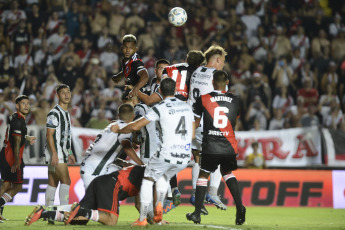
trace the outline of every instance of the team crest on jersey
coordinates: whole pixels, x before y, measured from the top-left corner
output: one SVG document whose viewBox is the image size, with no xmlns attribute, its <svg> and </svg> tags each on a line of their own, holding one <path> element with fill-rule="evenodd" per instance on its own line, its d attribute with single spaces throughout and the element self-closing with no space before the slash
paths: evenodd
<svg viewBox="0 0 345 230">
<path fill-rule="evenodd" d="M 58 126 L 58 118 L 57 120 L 56 116 L 52 115 L 49 115 L 47 118 L 47 125 L 52 126 Z"/>
</svg>

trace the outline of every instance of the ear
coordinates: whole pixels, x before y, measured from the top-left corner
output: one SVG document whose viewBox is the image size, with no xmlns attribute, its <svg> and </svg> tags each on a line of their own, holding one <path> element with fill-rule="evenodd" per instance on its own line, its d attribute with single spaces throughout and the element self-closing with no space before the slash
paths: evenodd
<svg viewBox="0 0 345 230">
<path fill-rule="evenodd" d="M 16 104 L 16 109 L 19 110 L 19 104 Z"/>
</svg>

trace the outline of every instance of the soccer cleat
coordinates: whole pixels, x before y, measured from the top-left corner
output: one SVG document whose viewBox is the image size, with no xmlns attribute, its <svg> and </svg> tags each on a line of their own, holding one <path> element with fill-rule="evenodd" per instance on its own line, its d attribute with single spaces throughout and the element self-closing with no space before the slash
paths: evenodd
<svg viewBox="0 0 345 230">
<path fill-rule="evenodd" d="M 146 217 L 143 221 L 141 221 L 138 219 L 130 225 L 132 226 L 130 227 L 134 227 L 139 226 L 137 227 L 143 226 L 147 226 L 148 224 Z"/>
<path fill-rule="evenodd" d="M 29 215 L 26 219 L 24 225 L 27 225 L 28 226 L 35 222 L 40 218 L 42 213 L 44 210 L 42 206 L 41 205 L 37 205 L 34 209 Z"/>
<path fill-rule="evenodd" d="M 155 208 L 154 211 L 154 219 L 153 217 L 154 222 L 158 223 L 162 221 L 163 217 L 163 208 L 160 201 L 159 203 L 158 201 L 158 203 Z"/>
<path fill-rule="evenodd" d="M 236 225 L 242 225 L 245 221 L 246 209 L 244 206 L 240 209 L 242 210 L 237 210 L 236 215 Z"/>
<path fill-rule="evenodd" d="M 163 214 L 166 214 L 173 209 L 177 207 L 173 204 L 172 200 L 167 200 L 169 199 L 165 200 L 164 206 L 163 209 Z"/>
<path fill-rule="evenodd" d="M 180 203 L 181 205 L 181 194 L 177 188 L 175 189 L 174 189 L 172 194 L 173 196 L 173 204 L 177 207 Z"/>
<path fill-rule="evenodd" d="M 204 215 L 208 215 L 208 211 L 206 209 L 204 205 L 203 206 L 200 210 L 200 214 Z"/>
<path fill-rule="evenodd" d="M 198 214 L 195 212 L 191 213 L 187 213 L 186 216 L 187 220 L 193 221 L 195 224 L 200 224 L 201 220 L 200 214 Z"/>
<path fill-rule="evenodd" d="M 65 216 L 64 221 L 65 225 L 68 225 L 74 218 L 77 214 L 80 208 L 80 207 L 79 203 L 75 202 L 74 202 L 71 207 L 71 211 L 70 213 L 66 212 L 65 211 Z"/>
<path fill-rule="evenodd" d="M 222 210 L 227 210 L 227 206 L 223 204 L 218 196 L 213 196 L 209 194 L 207 194 L 206 197 L 206 202 L 210 204 L 213 204 L 218 208 Z"/>
<path fill-rule="evenodd" d="M 6 218 L 1 214 L 0 215 L 0 219 L 1 221 L 5 220 L 9 220 Z"/>
</svg>

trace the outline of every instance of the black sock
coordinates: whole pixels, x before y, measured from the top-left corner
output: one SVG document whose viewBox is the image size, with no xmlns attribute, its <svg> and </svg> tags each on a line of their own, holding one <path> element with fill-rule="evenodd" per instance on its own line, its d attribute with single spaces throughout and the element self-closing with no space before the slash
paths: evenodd
<svg viewBox="0 0 345 230">
<path fill-rule="evenodd" d="M 235 202 L 236 206 L 237 209 L 241 209 L 243 206 L 240 193 L 238 187 L 238 183 L 236 178 L 234 176 L 226 181 L 227 186 L 229 189 Z"/>
<path fill-rule="evenodd" d="M 80 207 L 76 215 L 77 216 L 82 216 L 89 219 L 91 218 L 92 210 L 90 209 L 88 209 Z"/>
<path fill-rule="evenodd" d="M 207 190 L 207 186 L 196 186 L 195 201 L 195 212 L 200 213 L 201 210 L 204 206 L 204 199 L 206 195 Z"/>
<path fill-rule="evenodd" d="M 6 202 L 4 198 L 0 198 L 0 207 L 4 205 Z"/>
<path fill-rule="evenodd" d="M 174 176 L 170 179 L 170 185 L 172 189 L 176 187 L 177 187 L 177 176 L 176 175 Z"/>
<path fill-rule="evenodd" d="M 49 219 L 47 218 L 54 220 L 56 215 L 56 212 L 58 211 L 53 210 L 55 211 L 50 211 L 44 210 L 42 213 L 40 218 L 44 218 Z"/>
<path fill-rule="evenodd" d="M 0 215 L 3 215 L 4 206 L 1 206 L 0 209 Z"/>
</svg>

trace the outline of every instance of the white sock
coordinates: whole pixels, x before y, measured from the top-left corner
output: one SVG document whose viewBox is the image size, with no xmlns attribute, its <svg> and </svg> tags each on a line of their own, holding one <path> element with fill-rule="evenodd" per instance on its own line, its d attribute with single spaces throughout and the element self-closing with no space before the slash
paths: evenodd
<svg viewBox="0 0 345 230">
<path fill-rule="evenodd" d="M 220 167 L 218 166 L 217 170 L 215 172 L 211 173 L 210 178 L 210 187 L 213 187 L 211 192 L 212 192 L 216 191 L 215 194 L 209 194 L 212 195 L 217 195 L 217 191 L 219 186 L 222 176 L 220 172 Z"/>
<path fill-rule="evenodd" d="M 45 196 L 45 207 L 48 208 L 49 206 L 53 206 L 54 204 L 55 197 L 55 193 L 57 188 L 55 187 L 53 187 L 49 185 L 47 185 Z"/>
<path fill-rule="evenodd" d="M 139 220 L 142 221 L 146 218 L 147 218 L 147 214 L 149 209 L 149 206 L 152 201 L 153 197 L 153 181 L 147 180 L 148 179 L 143 179 L 140 191 L 140 215 Z"/>
<path fill-rule="evenodd" d="M 152 220 L 154 218 L 154 214 L 153 203 L 152 201 L 149 205 L 148 210 L 147 216 L 151 218 Z"/>
<path fill-rule="evenodd" d="M 197 181 L 198 179 L 200 168 L 199 164 L 197 163 L 195 163 L 192 168 L 192 182 L 193 194 L 195 194 L 196 186 Z"/>
<path fill-rule="evenodd" d="M 92 211 L 91 215 L 90 220 L 92 220 L 96 222 L 99 220 L 99 214 L 98 210 L 92 210 Z"/>
<path fill-rule="evenodd" d="M 59 222 L 63 222 L 64 220 L 64 213 L 63 215 L 60 211 L 56 211 L 55 219 L 54 220 Z"/>
<path fill-rule="evenodd" d="M 169 184 L 167 192 L 167 197 L 172 197 L 172 190 L 170 184 Z"/>
<path fill-rule="evenodd" d="M 169 182 L 165 176 L 163 175 L 156 181 L 156 185 L 157 199 L 156 206 L 159 202 L 163 205 L 164 200 L 169 186 Z"/>
<path fill-rule="evenodd" d="M 69 191 L 70 185 L 64 184 L 60 184 L 59 195 L 60 201 L 60 205 L 68 205 L 69 203 Z"/>
</svg>

